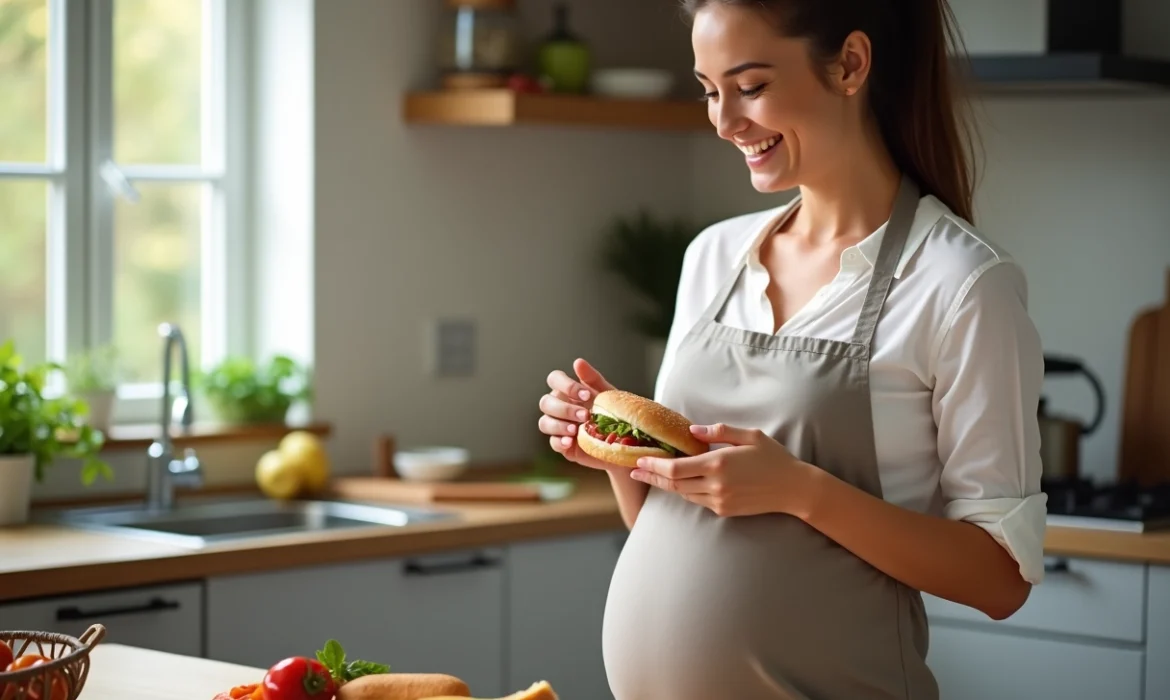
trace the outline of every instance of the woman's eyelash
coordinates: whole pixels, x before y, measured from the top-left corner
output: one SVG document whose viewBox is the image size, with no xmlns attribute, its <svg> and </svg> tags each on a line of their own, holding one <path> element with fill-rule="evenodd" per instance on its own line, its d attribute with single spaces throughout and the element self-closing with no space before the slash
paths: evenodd
<svg viewBox="0 0 1170 700">
<path fill-rule="evenodd" d="M 757 95 L 766 87 L 765 83 L 748 88 L 742 88 L 738 90 L 741 96 L 749 98 Z M 700 98 L 701 101 L 708 101 L 718 97 L 718 91 L 711 91 L 703 94 Z"/>
</svg>

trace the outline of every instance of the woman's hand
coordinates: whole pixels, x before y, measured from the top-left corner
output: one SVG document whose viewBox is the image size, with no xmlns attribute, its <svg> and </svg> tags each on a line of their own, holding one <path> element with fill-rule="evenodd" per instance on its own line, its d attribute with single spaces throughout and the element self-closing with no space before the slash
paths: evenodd
<svg viewBox="0 0 1170 700">
<path fill-rule="evenodd" d="M 551 447 L 572 462 L 595 469 L 612 470 L 614 466 L 596 459 L 583 452 L 577 444 L 576 437 L 581 426 L 589 420 L 593 400 L 600 391 L 615 389 L 597 370 L 584 360 L 579 359 L 573 364 L 578 380 L 573 379 L 560 369 L 549 374 L 547 382 L 551 391 L 540 398 L 539 405 L 543 413 L 538 422 L 540 431 L 549 436 Z"/>
<path fill-rule="evenodd" d="M 796 514 L 800 511 L 811 481 L 812 466 L 796 459 L 780 443 L 761 432 L 717 424 L 708 426 L 693 425 L 690 432 L 705 443 L 731 445 L 696 456 L 680 458 L 642 458 L 630 477 L 661 489 L 678 493 L 681 497 L 709 509 L 717 515 L 726 517 L 776 513 Z"/>
</svg>

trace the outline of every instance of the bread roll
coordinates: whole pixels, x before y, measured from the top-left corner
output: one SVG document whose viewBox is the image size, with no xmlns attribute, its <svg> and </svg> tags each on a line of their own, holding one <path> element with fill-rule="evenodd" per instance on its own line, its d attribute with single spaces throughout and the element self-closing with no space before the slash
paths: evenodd
<svg viewBox="0 0 1170 700">
<path fill-rule="evenodd" d="M 363 676 L 343 684 L 336 693 L 336 700 L 421 700 L 425 698 L 439 697 L 470 698 L 470 691 L 466 683 L 454 676 L 439 674 L 386 673 Z"/>
<path fill-rule="evenodd" d="M 527 689 L 496 700 L 559 700 L 558 696 L 547 681 L 541 681 L 534 684 Z M 432 698 L 425 698 L 421 700 L 458 700 L 458 696 L 437 696 Z"/>
</svg>

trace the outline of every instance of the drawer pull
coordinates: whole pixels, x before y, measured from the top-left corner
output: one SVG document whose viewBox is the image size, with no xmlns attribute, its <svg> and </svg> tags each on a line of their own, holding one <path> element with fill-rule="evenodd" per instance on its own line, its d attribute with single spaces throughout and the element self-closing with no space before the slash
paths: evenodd
<svg viewBox="0 0 1170 700">
<path fill-rule="evenodd" d="M 502 562 L 497 558 L 493 558 L 482 554 L 478 554 L 465 560 L 439 563 L 424 563 L 412 560 L 405 563 L 403 567 L 404 573 L 409 576 L 425 576 L 449 574 L 498 567 Z"/>
<path fill-rule="evenodd" d="M 1059 558 L 1049 561 L 1045 561 L 1044 566 L 1045 573 L 1066 573 L 1070 572 L 1070 567 L 1068 559 L 1064 558 Z"/>
<path fill-rule="evenodd" d="M 59 607 L 56 612 L 56 621 L 73 621 L 124 615 L 150 613 L 180 609 L 180 603 L 176 601 L 169 601 L 159 597 L 154 597 L 148 602 L 141 605 L 89 610 L 84 610 L 75 606 Z"/>
</svg>

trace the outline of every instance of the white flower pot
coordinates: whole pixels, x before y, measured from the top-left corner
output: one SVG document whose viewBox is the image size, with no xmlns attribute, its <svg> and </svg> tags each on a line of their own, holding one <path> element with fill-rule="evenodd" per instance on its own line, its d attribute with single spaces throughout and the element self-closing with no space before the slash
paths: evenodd
<svg viewBox="0 0 1170 700">
<path fill-rule="evenodd" d="M 14 456 L 0 456 L 0 526 L 25 524 L 28 518 L 34 470 L 34 456 L 29 454 Z"/>
<path fill-rule="evenodd" d="M 82 393 L 77 396 L 89 405 L 89 414 L 86 422 L 93 428 L 107 433 L 111 424 L 116 392 L 111 390 L 109 391 L 87 392 Z"/>
</svg>

